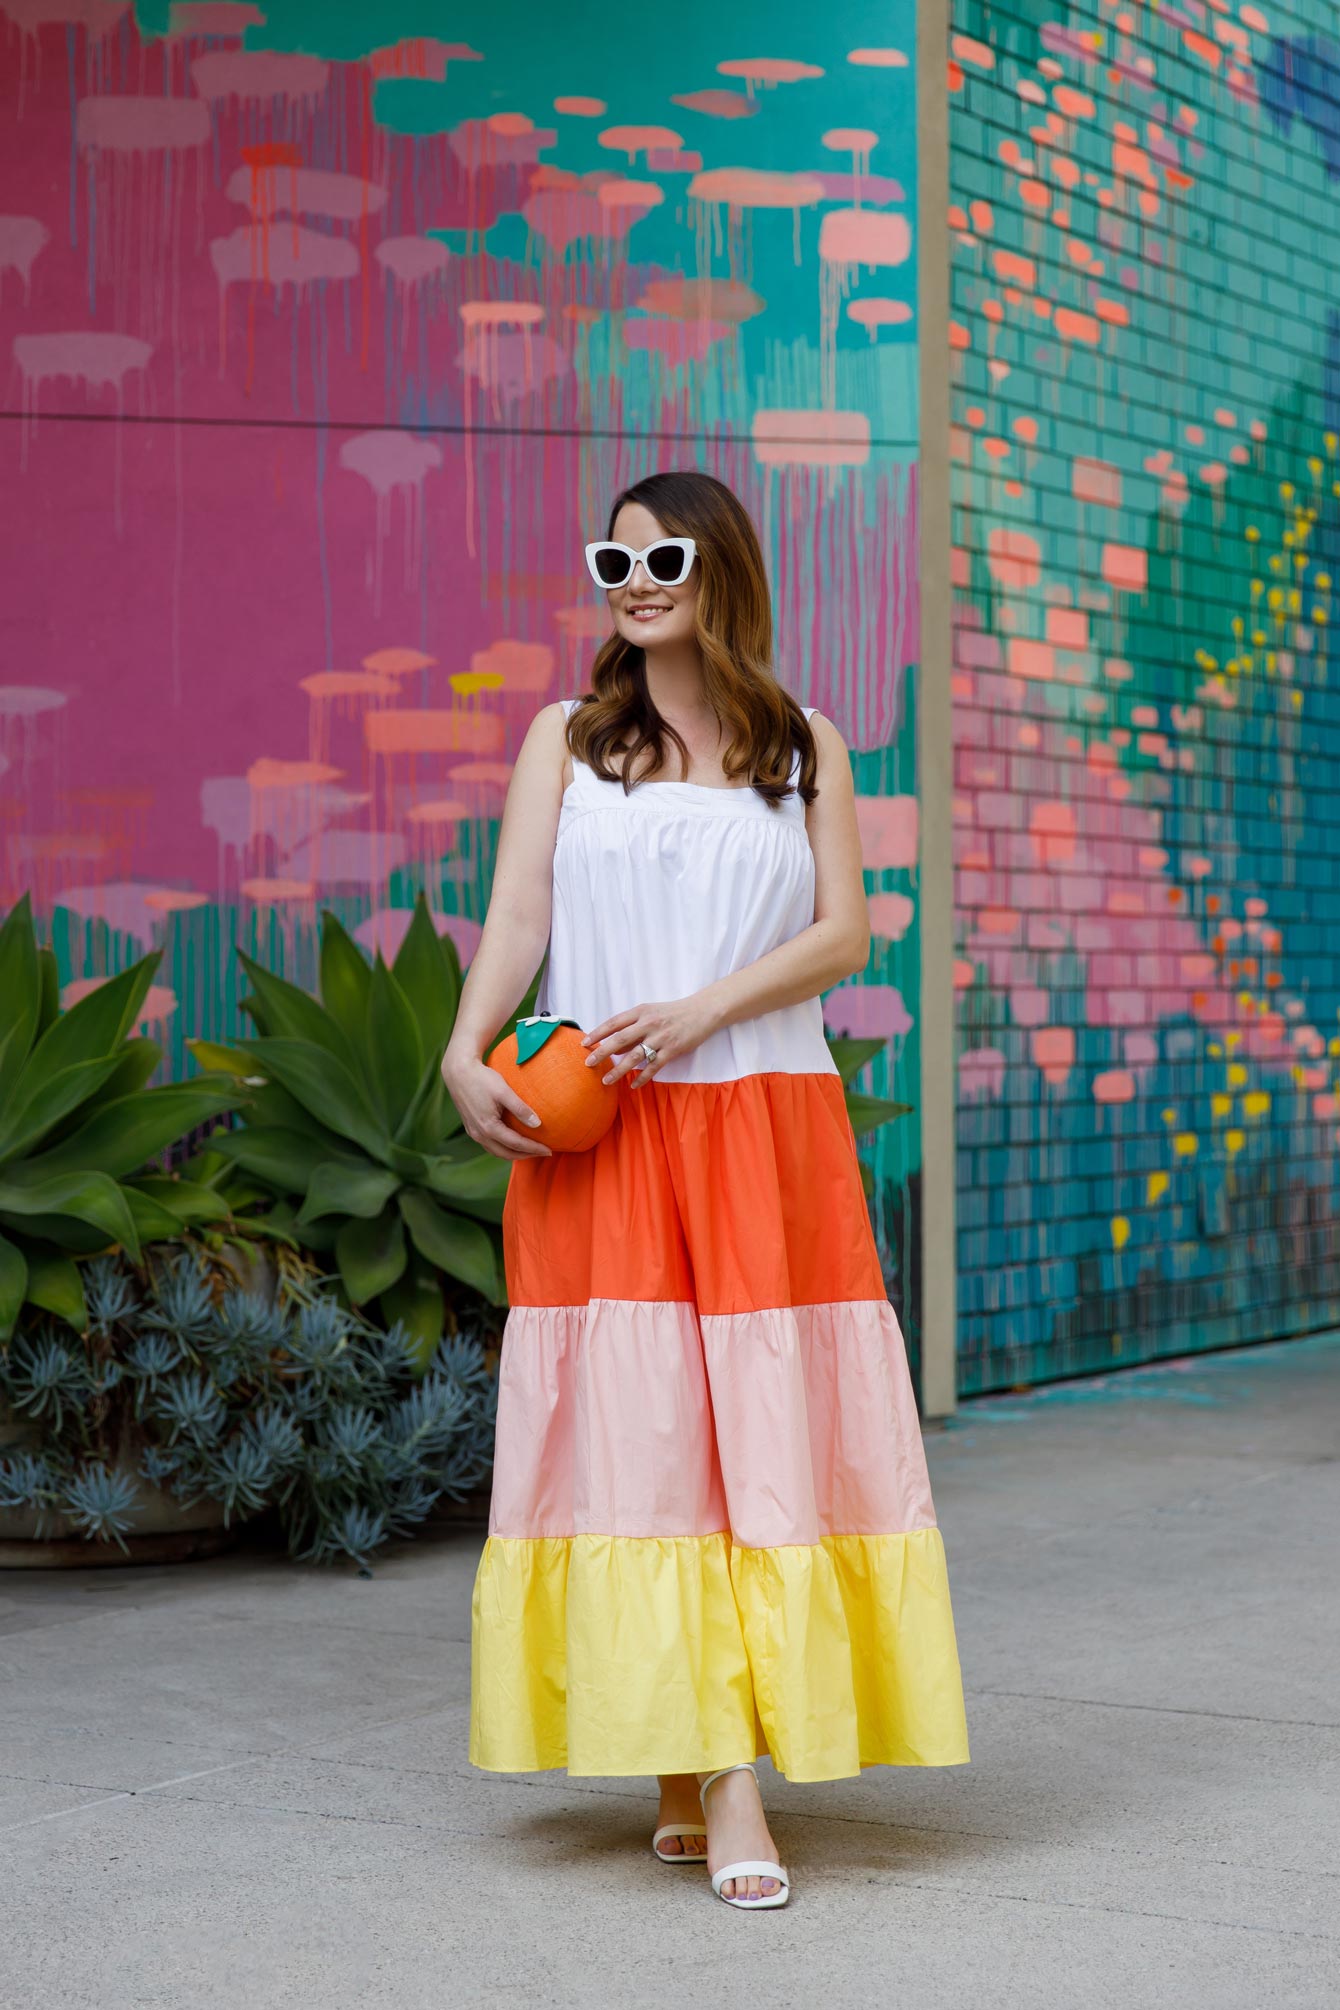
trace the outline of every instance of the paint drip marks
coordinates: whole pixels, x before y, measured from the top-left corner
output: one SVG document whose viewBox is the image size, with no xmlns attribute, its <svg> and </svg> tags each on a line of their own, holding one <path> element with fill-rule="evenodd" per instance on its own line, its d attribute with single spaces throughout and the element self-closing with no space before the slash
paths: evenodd
<svg viewBox="0 0 1340 2010">
<path fill-rule="evenodd" d="M 344 442 L 339 450 L 339 466 L 363 479 L 374 494 L 374 531 L 369 554 L 367 582 L 375 613 L 382 612 L 384 548 L 391 533 L 393 499 L 399 495 L 403 513 L 403 543 L 402 586 L 410 589 L 418 584 L 424 559 L 424 485 L 429 474 L 443 467 L 442 449 L 433 441 L 394 431 L 362 433 Z"/>
<path fill-rule="evenodd" d="M 113 318 L 158 343 L 166 333 L 179 340 L 184 216 L 191 198 L 195 240 L 200 236 L 211 125 L 208 107 L 195 99 L 146 93 L 84 96 L 75 111 L 74 147 L 84 166 L 86 274 L 90 314 L 98 314 L 108 292 Z"/>
<path fill-rule="evenodd" d="M 248 47 L 293 25 L 247 0 L 175 0 L 152 39 L 113 0 L 5 0 L 35 67 L 21 172 L 0 225 L 0 306 L 14 318 L 27 447 L 38 415 L 62 408 L 170 423 L 113 430 L 138 463 L 133 542 L 36 554 L 22 620 L 76 663 L 79 633 L 61 597 L 107 608 L 109 573 L 119 597 L 99 673 L 61 708 L 0 721 L 12 768 L 57 769 L 65 793 L 142 710 L 146 805 L 89 797 L 87 832 L 33 791 L 20 804 L 25 868 L 47 893 L 77 855 L 80 886 L 153 885 L 178 901 L 156 918 L 194 944 L 181 1010 L 193 1014 L 233 934 L 300 956 L 318 899 L 383 916 L 419 882 L 436 902 L 484 911 L 495 829 L 520 735 L 547 692 L 580 690 L 609 617 L 583 577 L 573 526 L 598 521 L 619 482 L 674 441 L 710 435 L 713 465 L 767 517 L 789 675 L 862 746 L 896 716 L 904 614 L 891 607 L 910 507 L 895 475 L 862 512 L 855 491 L 871 481 L 870 345 L 892 331 L 878 310 L 826 374 L 819 369 L 820 216 L 834 205 L 881 211 L 899 200 L 852 104 L 808 117 L 820 65 L 749 61 L 704 29 L 707 89 L 626 116 L 619 96 L 633 58 L 601 42 L 565 93 L 531 49 L 498 46 L 486 8 L 471 14 L 474 42 L 395 36 L 394 9 L 382 48 L 341 61 L 320 22 L 303 50 Z M 108 427 L 46 428 L 34 476 L 71 490 L 112 453 Z M 902 1037 L 896 982 L 843 1007 Z M 909 935 L 908 896 L 885 888 L 879 913 L 889 945 Z M 172 762 L 160 760 L 166 692 L 178 705 Z M 94 532 L 120 519 L 85 493 Z M 695 227 L 715 244 L 695 265 Z M 109 916 L 134 908 L 108 892 Z"/>
</svg>

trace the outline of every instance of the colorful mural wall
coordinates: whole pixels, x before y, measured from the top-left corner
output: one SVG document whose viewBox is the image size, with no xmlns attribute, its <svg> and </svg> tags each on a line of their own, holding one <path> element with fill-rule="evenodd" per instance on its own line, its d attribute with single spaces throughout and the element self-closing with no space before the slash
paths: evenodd
<svg viewBox="0 0 1340 2010">
<path fill-rule="evenodd" d="M 961 1386 L 968 1391 L 1335 1324 L 1340 1315 L 1336 1172 L 1340 1132 L 1340 874 L 1336 833 L 1340 699 L 1330 661 L 1340 537 L 1340 339 L 1331 280 L 1340 250 L 1340 38 L 1331 2 L 954 1 L 951 95 L 955 517 L 956 882 Z"/>
<path fill-rule="evenodd" d="M 184 1039 L 238 1026 L 237 943 L 310 983 L 319 911 L 333 907 L 369 947 L 394 948 L 420 886 L 467 958 L 477 938 L 509 764 L 536 706 L 580 690 L 605 619 L 580 560 L 617 487 L 660 466 L 701 465 L 734 484 L 761 524 L 776 591 L 780 675 L 836 721 L 854 749 L 876 942 L 866 980 L 829 998 L 829 1024 L 887 1038 L 870 1086 L 919 1102 L 914 672 L 918 655 L 913 0 L 850 0 L 827 13 L 795 0 L 684 10 L 671 21 L 495 0 L 442 8 L 325 0 L 0 0 L 0 346 L 9 370 L 0 470 L 6 573 L 0 700 L 0 907 L 30 888 L 72 996 L 156 944 L 166 953 L 149 1006 L 173 1073 L 187 1069 Z M 915 1118 L 874 1145 L 890 1281 L 917 1336 L 906 1289 L 921 1135 Z"/>
</svg>

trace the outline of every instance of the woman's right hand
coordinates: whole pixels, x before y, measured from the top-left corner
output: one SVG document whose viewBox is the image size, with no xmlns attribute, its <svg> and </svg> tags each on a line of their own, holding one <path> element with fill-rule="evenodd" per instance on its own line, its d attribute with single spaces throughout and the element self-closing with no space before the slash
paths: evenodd
<svg viewBox="0 0 1340 2010">
<path fill-rule="evenodd" d="M 510 1114 L 522 1125 L 537 1125 L 540 1120 L 497 1071 L 476 1056 L 457 1060 L 448 1054 L 443 1063 L 442 1076 L 468 1135 L 490 1153 L 503 1159 L 541 1158 L 553 1155 L 548 1147 L 536 1139 L 528 1138 L 507 1120 Z"/>
</svg>

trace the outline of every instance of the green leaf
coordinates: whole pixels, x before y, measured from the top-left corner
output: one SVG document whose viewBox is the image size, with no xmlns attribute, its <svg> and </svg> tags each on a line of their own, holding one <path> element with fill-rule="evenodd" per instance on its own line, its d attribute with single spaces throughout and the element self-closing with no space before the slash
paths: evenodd
<svg viewBox="0 0 1340 2010">
<path fill-rule="evenodd" d="M 392 1141 L 401 1145 L 407 1145 L 425 1103 L 431 1093 L 434 1075 L 439 1072 L 439 1064 L 435 1056 L 430 1054 L 414 1092 L 395 1128 Z"/>
<path fill-rule="evenodd" d="M 459 1160 L 440 1158 L 428 1162 L 427 1182 L 433 1193 L 450 1202 L 455 1209 L 493 1223 L 500 1223 L 510 1178 L 512 1163 L 476 1148 L 475 1156 Z"/>
<path fill-rule="evenodd" d="M 224 1199 L 231 1214 L 237 1216 L 262 1204 L 269 1210 L 275 1198 L 271 1189 L 261 1181 L 249 1178 L 235 1168 L 228 1168 L 225 1172 L 206 1180 L 197 1180 L 197 1184 L 205 1185 Z M 189 1177 L 187 1166 L 182 1167 L 182 1177 Z"/>
<path fill-rule="evenodd" d="M 58 959 L 51 947 L 41 946 L 37 952 L 39 987 L 39 1010 L 34 1038 L 40 1038 L 60 1014 L 60 988 Z"/>
<path fill-rule="evenodd" d="M 182 1237 L 183 1225 L 177 1214 L 171 1211 L 155 1198 L 129 1183 L 123 1189 L 141 1244 L 178 1240 Z"/>
<path fill-rule="evenodd" d="M 296 1221 L 301 1227 L 331 1213 L 367 1219 L 378 1216 L 402 1183 L 396 1174 L 365 1162 L 358 1166 L 325 1162 L 316 1169 Z"/>
<path fill-rule="evenodd" d="M 119 1063 L 115 1055 L 69 1065 L 47 1080 L 37 1082 L 30 1093 L 27 1087 L 28 1075 L 26 1068 L 9 1101 L 4 1127 L 0 1132 L 0 1162 L 26 1152 L 105 1083 Z"/>
<path fill-rule="evenodd" d="M 101 1106 L 78 1129 L 28 1162 L 30 1170 L 47 1174 L 90 1168 L 118 1177 L 137 1171 L 150 1159 L 213 1116 L 234 1107 L 241 1097 L 234 1083 L 201 1076 L 190 1081 L 139 1091 Z"/>
<path fill-rule="evenodd" d="M 409 1002 L 421 1036 L 425 1056 L 439 1056 L 447 1044 L 455 1019 L 462 984 L 459 957 L 450 935 L 438 936 L 425 895 L 419 892 L 410 923 L 394 961 L 394 976 Z"/>
<path fill-rule="evenodd" d="M 82 1333 L 87 1329 L 88 1315 L 79 1268 L 69 1257 L 53 1253 L 30 1254 L 28 1258 L 27 1301 L 55 1315 Z"/>
<path fill-rule="evenodd" d="M 213 1149 L 226 1159 L 274 1187 L 280 1193 L 304 1196 L 314 1175 L 330 1161 L 330 1154 L 321 1139 L 308 1133 L 279 1126 L 247 1126 L 211 1140 Z M 368 1162 L 348 1154 L 343 1163 L 360 1167 Z"/>
<path fill-rule="evenodd" d="M 335 1251 L 340 1274 L 351 1302 L 355 1305 L 364 1305 L 394 1284 L 403 1273 L 406 1262 L 405 1236 L 401 1220 L 393 1207 L 388 1207 L 374 1220 L 351 1219 L 342 1226 L 335 1239 Z"/>
<path fill-rule="evenodd" d="M 850 1083 L 866 1065 L 884 1051 L 887 1043 L 884 1039 L 874 1038 L 861 1039 L 843 1036 L 827 1038 L 827 1044 L 843 1084 Z"/>
<path fill-rule="evenodd" d="M 89 1123 L 98 1112 L 111 1102 L 134 1097 L 145 1087 L 161 1058 L 161 1048 L 158 1042 L 145 1038 L 122 1043 L 117 1052 L 117 1064 L 105 1082 L 75 1110 L 47 1133 L 40 1146 L 42 1153 L 54 1152 L 78 1129 Z"/>
<path fill-rule="evenodd" d="M 144 1175 L 122 1188 L 123 1192 L 140 1194 L 158 1204 L 184 1226 L 229 1219 L 231 1212 L 230 1203 L 211 1187 L 186 1178 L 161 1175 Z"/>
<path fill-rule="evenodd" d="M 242 1048 L 198 1038 L 191 1038 L 186 1041 L 186 1046 L 203 1070 L 236 1076 L 241 1080 L 257 1072 L 253 1057 Z"/>
<path fill-rule="evenodd" d="M 847 1111 L 855 1136 L 862 1136 L 903 1115 L 911 1113 L 911 1105 L 870 1096 L 849 1093 L 846 1098 Z"/>
<path fill-rule="evenodd" d="M 155 951 L 125 971 L 105 980 L 59 1016 L 33 1048 L 23 1075 L 25 1089 L 53 1079 L 58 1073 L 78 1063 L 97 1060 L 118 1053 L 123 1037 L 135 1023 L 161 958 L 161 951 Z"/>
<path fill-rule="evenodd" d="M 435 1054 L 429 1059 L 412 1104 L 397 1130 L 397 1142 L 423 1152 L 436 1153 L 447 1140 L 461 1131 L 462 1121 L 442 1079 L 439 1056 Z"/>
<path fill-rule="evenodd" d="M 372 1157 L 383 1158 L 391 1140 L 353 1074 L 331 1054 L 310 1042 L 281 1038 L 261 1038 L 248 1044 L 266 1074 L 271 1076 L 299 1102 L 306 1114 L 342 1137 L 361 1145 Z"/>
<path fill-rule="evenodd" d="M 301 1243 L 288 1221 L 276 1221 L 272 1216 L 248 1216 L 236 1222 L 235 1233 L 239 1239 L 273 1241 L 295 1250 L 306 1247 L 315 1251 L 316 1245 L 305 1236 Z"/>
<path fill-rule="evenodd" d="M 384 1321 L 389 1326 L 399 1320 L 411 1336 L 411 1350 L 420 1374 L 425 1373 L 441 1339 L 445 1323 L 445 1300 L 436 1269 L 413 1254 L 400 1280 L 381 1294 L 380 1307 Z"/>
<path fill-rule="evenodd" d="M 333 913 L 323 911 L 319 980 L 322 1001 L 332 1020 L 340 1027 L 351 1046 L 356 1049 L 363 1036 L 371 978 L 371 969 L 367 959 Z"/>
<path fill-rule="evenodd" d="M 0 1342 L 7 1341 L 11 1335 L 26 1295 L 28 1264 L 22 1250 L 4 1236 L 0 1236 Z"/>
<path fill-rule="evenodd" d="M 398 1203 L 418 1252 L 447 1274 L 470 1285 L 494 1303 L 500 1302 L 501 1279 L 496 1238 L 478 1223 L 447 1212 L 426 1193 L 404 1188 L 398 1196 Z"/>
<path fill-rule="evenodd" d="M 28 1177 L 29 1168 L 21 1168 L 0 1179 L 0 1211 L 9 1216 L 63 1215 L 100 1230 L 108 1241 L 124 1244 L 133 1261 L 139 1261 L 139 1249 L 134 1223 L 123 1192 L 116 1180 L 98 1171 L 83 1171 L 38 1178 Z"/>
<path fill-rule="evenodd" d="M 349 1142 L 321 1124 L 299 1100 L 277 1084 L 267 1079 L 261 1087 L 248 1088 L 245 1108 L 247 1125 L 283 1128 L 305 1133 L 322 1142 L 332 1154 L 348 1153 L 351 1148 Z M 254 1056 L 249 1058 L 253 1075 L 261 1073 L 260 1065 Z"/>
<path fill-rule="evenodd" d="M 344 1032 L 320 1002 L 298 987 L 270 972 L 240 949 L 236 952 L 254 988 L 263 1021 L 260 1030 L 265 1035 L 311 1042 L 330 1053 L 352 1072 L 356 1071 L 355 1055 Z"/>
<path fill-rule="evenodd" d="M 13 1214 L 0 1209 L 0 1228 L 27 1248 L 31 1244 L 52 1244 L 55 1248 L 76 1256 L 87 1256 L 106 1252 L 110 1246 L 106 1230 L 93 1227 L 70 1214 Z"/>
<path fill-rule="evenodd" d="M 87 1115 L 108 1102 L 133 1095 L 147 1085 L 162 1057 L 161 1043 L 146 1036 L 121 1043 L 117 1051 L 117 1065 L 107 1080 L 89 1101 Z"/>
<path fill-rule="evenodd" d="M 329 1218 L 297 1228 L 296 1215 L 290 1221 L 288 1231 L 293 1240 L 304 1249 L 320 1255 L 332 1255 L 336 1249 L 340 1226 L 334 1219 Z M 274 1209 L 264 1219 L 273 1220 Z"/>
<path fill-rule="evenodd" d="M 220 1181 L 237 1177 L 233 1163 L 216 1149 L 209 1137 L 188 1157 L 178 1163 L 178 1170 L 182 1176 L 202 1184 L 217 1185 Z M 224 1136 L 230 1135 L 225 1126 L 215 1135 Z"/>
<path fill-rule="evenodd" d="M 29 894 L 25 892 L 10 912 L 0 930 L 0 1036 L 9 1036 L 4 1046 L 0 1046 L 0 1109 L 26 1060 L 39 1022 L 42 1002 L 42 988 Z"/>
<path fill-rule="evenodd" d="M 370 1086 L 389 1133 L 397 1127 L 413 1101 L 425 1066 L 422 1043 L 408 999 L 379 954 L 374 965 L 369 989 L 365 1038 L 361 1046 Z"/>
</svg>

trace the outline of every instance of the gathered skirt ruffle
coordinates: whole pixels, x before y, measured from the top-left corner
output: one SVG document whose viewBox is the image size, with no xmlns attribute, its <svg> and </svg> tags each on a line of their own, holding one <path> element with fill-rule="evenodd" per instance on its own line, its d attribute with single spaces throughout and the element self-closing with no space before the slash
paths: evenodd
<svg viewBox="0 0 1340 2010">
<path fill-rule="evenodd" d="M 471 1761 L 482 1768 L 503 1771 L 561 1768 L 584 1777 L 707 1771 L 765 1753 L 789 1780 L 810 1781 L 852 1776 L 869 1765 L 954 1765 L 968 1760 L 967 1736 L 943 1545 L 937 1528 L 905 1534 L 826 1537 L 813 1546 L 741 1547 L 725 1532 L 693 1537 L 488 1538 L 476 1579 L 473 1603 Z"/>
</svg>

